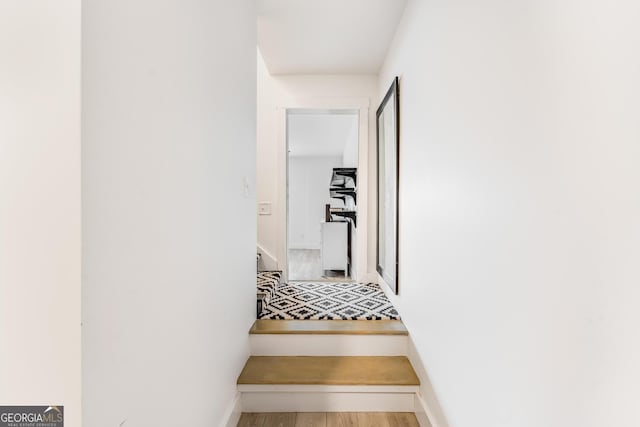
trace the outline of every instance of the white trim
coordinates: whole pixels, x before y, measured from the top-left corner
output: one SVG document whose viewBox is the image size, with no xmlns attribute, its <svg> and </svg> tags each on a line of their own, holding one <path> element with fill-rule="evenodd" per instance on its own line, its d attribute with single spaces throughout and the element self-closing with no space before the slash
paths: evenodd
<svg viewBox="0 0 640 427">
<path fill-rule="evenodd" d="M 302 242 L 304 243 L 294 243 L 289 245 L 288 249 L 291 250 L 321 250 L 321 244 L 313 245 L 314 244 L 309 244 Z"/>
<path fill-rule="evenodd" d="M 287 134 L 287 110 L 292 109 L 352 110 L 358 111 L 359 117 L 358 151 L 357 214 L 358 225 L 356 235 L 357 264 L 353 270 L 352 275 L 354 280 L 361 281 L 368 276 L 368 211 L 369 143 L 369 114 L 370 102 L 369 98 L 357 97 L 334 98 L 328 97 L 291 100 L 276 107 L 275 115 L 277 148 L 276 160 L 277 172 L 276 197 L 277 203 L 276 216 L 276 255 L 279 261 L 278 268 L 283 271 L 283 283 L 288 281 L 287 254 L 288 236 L 288 198 L 287 179 L 288 175 Z"/>
<path fill-rule="evenodd" d="M 416 393 L 415 398 L 415 414 L 418 421 L 421 427 L 438 427 L 437 424 L 432 423 L 430 418 L 428 414 L 427 406 L 422 397 L 419 393 Z"/>
<path fill-rule="evenodd" d="M 310 384 L 238 384 L 238 391 L 242 392 L 273 393 L 279 392 L 284 393 L 373 393 L 396 394 L 417 393 L 420 387 L 416 385 L 332 385 Z"/>
<path fill-rule="evenodd" d="M 275 111 L 277 149 L 276 158 L 276 172 L 277 176 L 276 195 L 277 204 L 276 213 L 276 254 L 278 261 L 278 269 L 282 271 L 282 280 L 284 283 L 288 282 L 287 246 L 288 242 L 287 217 L 288 210 L 287 183 L 288 170 L 287 135 L 287 109 L 279 107 Z"/>
<path fill-rule="evenodd" d="M 242 404 L 241 395 L 238 391 L 235 396 L 230 405 L 225 412 L 220 427 L 236 427 L 240 419 L 242 411 Z"/>
<path fill-rule="evenodd" d="M 259 356 L 407 356 L 407 335 L 344 335 L 340 334 L 332 335 L 302 334 L 251 334 L 250 338 L 251 354 Z"/>
<path fill-rule="evenodd" d="M 424 366 L 413 341 L 410 335 L 407 343 L 408 347 L 408 358 L 420 381 L 420 386 L 416 395 L 415 406 L 416 415 L 421 426 L 434 427 L 446 427 L 447 424 L 438 402 Z"/>
<path fill-rule="evenodd" d="M 247 412 L 414 412 L 415 404 L 415 393 L 336 393 L 332 392 L 324 393 L 317 393 L 313 392 L 305 393 L 270 392 L 248 392 L 242 394 L 242 409 Z"/>
<path fill-rule="evenodd" d="M 368 191 L 369 173 L 368 169 L 369 165 L 369 107 L 359 109 L 359 140 L 358 161 L 356 205 L 358 229 L 356 227 L 357 256 L 354 280 L 361 281 L 368 271 Z"/>
<path fill-rule="evenodd" d="M 313 97 L 309 98 L 305 98 L 291 99 L 276 107 L 279 109 L 306 109 L 329 110 L 351 110 L 368 109 L 370 106 L 370 100 L 366 97 Z"/>
</svg>

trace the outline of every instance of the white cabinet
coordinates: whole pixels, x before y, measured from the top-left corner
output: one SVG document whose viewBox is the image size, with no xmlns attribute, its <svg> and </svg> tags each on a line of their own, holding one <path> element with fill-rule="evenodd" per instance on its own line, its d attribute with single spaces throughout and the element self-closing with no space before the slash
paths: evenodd
<svg viewBox="0 0 640 427">
<path fill-rule="evenodd" d="M 348 232 L 349 222 L 336 221 L 332 222 L 322 222 L 321 225 L 322 244 L 321 248 L 322 266 L 323 270 L 344 270 L 346 276 L 348 269 Z"/>
</svg>

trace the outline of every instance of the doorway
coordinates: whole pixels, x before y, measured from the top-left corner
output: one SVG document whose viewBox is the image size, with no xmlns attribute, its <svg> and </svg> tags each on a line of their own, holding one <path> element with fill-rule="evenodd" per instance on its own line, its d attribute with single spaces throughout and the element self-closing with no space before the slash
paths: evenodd
<svg viewBox="0 0 640 427">
<path fill-rule="evenodd" d="M 348 280 L 352 278 L 358 255 L 357 225 L 358 219 L 357 196 L 359 136 L 360 119 L 358 110 L 288 109 L 286 118 L 287 166 L 287 274 L 289 280 L 297 281 Z"/>
</svg>

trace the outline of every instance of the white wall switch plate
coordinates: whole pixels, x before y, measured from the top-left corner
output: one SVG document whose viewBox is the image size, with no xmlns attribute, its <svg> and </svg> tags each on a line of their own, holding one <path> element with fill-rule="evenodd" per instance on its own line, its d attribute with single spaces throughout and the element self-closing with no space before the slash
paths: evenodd
<svg viewBox="0 0 640 427">
<path fill-rule="evenodd" d="M 258 204 L 258 214 L 261 215 L 271 215 L 272 210 L 271 207 L 271 203 L 269 202 L 262 202 Z"/>
</svg>

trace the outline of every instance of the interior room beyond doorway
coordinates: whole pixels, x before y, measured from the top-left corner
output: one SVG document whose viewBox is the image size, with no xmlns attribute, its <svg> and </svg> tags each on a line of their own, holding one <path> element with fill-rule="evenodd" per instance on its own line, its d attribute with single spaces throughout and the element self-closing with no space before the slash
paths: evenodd
<svg viewBox="0 0 640 427">
<path fill-rule="evenodd" d="M 357 183 L 359 127 L 359 114 L 357 110 L 330 110 L 296 109 L 287 111 L 287 215 L 288 223 L 287 238 L 288 280 L 344 280 L 350 278 L 357 254 L 356 236 L 357 230 L 357 208 L 356 203 Z"/>
</svg>

